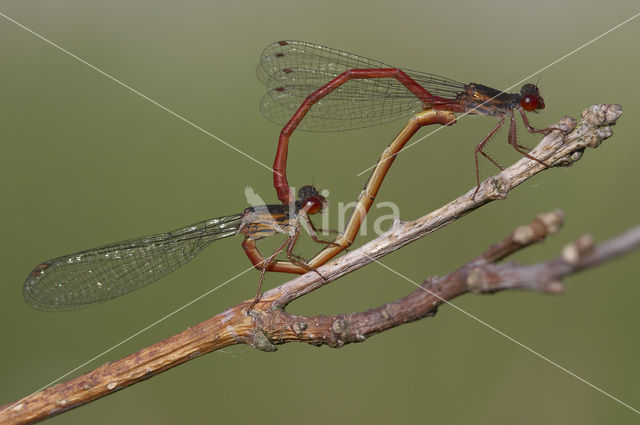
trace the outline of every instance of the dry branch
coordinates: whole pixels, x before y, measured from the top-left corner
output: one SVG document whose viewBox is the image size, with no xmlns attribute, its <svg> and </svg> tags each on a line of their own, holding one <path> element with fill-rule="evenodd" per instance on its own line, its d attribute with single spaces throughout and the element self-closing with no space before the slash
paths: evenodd
<svg viewBox="0 0 640 425">
<path fill-rule="evenodd" d="M 46 389 L 0 408 L 0 424 L 30 423 L 50 417 L 121 389 L 203 354 L 234 344 L 247 344 L 264 351 L 275 351 L 278 344 L 294 341 L 339 347 L 347 343 L 363 341 L 369 336 L 410 321 L 434 315 L 439 305 L 466 292 L 484 293 L 517 289 L 557 293 L 563 290 L 561 279 L 565 276 L 630 251 L 640 245 L 640 227 L 596 247 L 590 238 L 584 237 L 564 249 L 560 257 L 535 265 L 523 266 L 513 263 L 495 264 L 499 260 L 556 232 L 562 221 L 562 213 L 557 212 L 540 215 L 530 224 L 515 230 L 511 235 L 445 277 L 428 279 L 414 292 L 400 299 L 363 312 L 338 315 L 309 317 L 291 315 L 283 309 L 290 302 L 417 239 L 441 228 L 492 200 L 505 198 L 510 190 L 545 168 L 539 163 L 524 158 L 499 174 L 484 181 L 476 197 L 472 200 L 473 189 L 436 211 L 410 222 L 395 221 L 391 229 L 380 237 L 320 268 L 324 281 L 315 272 L 303 275 L 265 293 L 249 316 L 245 312 L 251 300 L 238 304 L 195 326 L 117 361 L 108 363 L 82 376 Z M 612 135 L 611 127 L 623 112 L 619 105 L 594 105 L 583 112 L 579 125 L 573 118 L 563 118 L 557 125 L 558 130 L 546 136 L 530 154 L 554 166 L 568 166 L 578 160 L 587 147 L 595 147 Z"/>
</svg>

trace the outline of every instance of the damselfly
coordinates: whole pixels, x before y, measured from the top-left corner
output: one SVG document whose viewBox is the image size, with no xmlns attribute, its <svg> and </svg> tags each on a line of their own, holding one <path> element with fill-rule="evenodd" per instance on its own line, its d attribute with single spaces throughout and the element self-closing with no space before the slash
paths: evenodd
<svg viewBox="0 0 640 425">
<path fill-rule="evenodd" d="M 246 208 L 242 213 L 210 219 L 169 232 L 132 239 L 59 257 L 40 264 L 30 273 L 24 284 L 23 296 L 29 305 L 39 310 L 52 311 L 71 310 L 88 306 L 122 295 L 143 287 L 171 273 L 191 260 L 212 242 L 239 234 L 245 235 L 242 246 L 253 265 L 262 272 L 256 296 L 249 310 L 258 302 L 265 271 L 273 271 L 302 274 L 314 269 L 293 252 L 302 225 L 306 228 L 314 241 L 325 244 L 333 244 L 317 238 L 314 227 L 308 216 L 320 212 L 326 205 L 326 199 L 312 186 L 303 186 L 299 192 L 299 200 L 290 205 L 263 205 Z M 256 241 L 279 233 L 289 235 L 271 256 L 265 258 L 257 248 Z M 276 256 L 284 250 L 289 261 L 276 260 Z"/>
</svg>

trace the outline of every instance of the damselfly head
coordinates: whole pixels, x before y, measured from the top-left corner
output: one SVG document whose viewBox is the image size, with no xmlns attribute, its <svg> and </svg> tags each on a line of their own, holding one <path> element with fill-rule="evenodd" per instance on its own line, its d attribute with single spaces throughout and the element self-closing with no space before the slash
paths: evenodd
<svg viewBox="0 0 640 425">
<path fill-rule="evenodd" d="M 540 109 L 544 109 L 545 107 L 544 101 L 540 94 L 538 87 L 533 84 L 529 83 L 524 85 L 521 89 L 520 96 L 521 94 L 520 102 L 520 106 L 526 111 L 534 111 Z"/>
<path fill-rule="evenodd" d="M 320 212 L 327 206 L 327 202 L 325 198 L 318 192 L 316 188 L 310 185 L 299 188 L 298 197 L 302 205 L 302 209 L 308 214 L 315 214 Z"/>
</svg>

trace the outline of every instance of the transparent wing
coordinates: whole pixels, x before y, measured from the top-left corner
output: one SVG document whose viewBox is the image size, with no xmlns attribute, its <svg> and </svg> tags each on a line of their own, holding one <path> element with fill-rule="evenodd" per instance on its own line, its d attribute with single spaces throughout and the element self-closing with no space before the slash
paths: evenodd
<svg viewBox="0 0 640 425">
<path fill-rule="evenodd" d="M 300 106 L 309 94 L 318 89 L 343 72 L 352 69 L 395 68 L 387 64 L 350 53 L 311 43 L 298 41 L 281 41 L 268 46 L 262 53 L 257 70 L 258 77 L 267 85 L 267 93 L 260 102 L 260 110 L 267 119 L 279 124 L 285 124 Z M 424 109 L 423 103 L 394 78 L 377 78 L 351 80 L 336 89 L 313 106 L 302 121 L 299 128 L 309 131 L 333 131 L 360 128 L 383 123 L 416 113 Z M 465 85 L 447 78 L 428 73 L 402 69 L 412 78 L 424 88 L 434 95 L 454 100 L 457 94 L 464 90 Z"/>
<path fill-rule="evenodd" d="M 168 233 L 146 236 L 96 248 L 57 258 L 43 263 L 36 267 L 26 279 L 23 290 L 24 298 L 29 305 L 36 309 L 50 311 L 70 310 L 84 307 L 122 295 L 143 287 L 172 272 L 192 259 L 203 249 L 214 241 L 236 234 L 241 224 L 242 214 L 206 220 Z"/>
</svg>

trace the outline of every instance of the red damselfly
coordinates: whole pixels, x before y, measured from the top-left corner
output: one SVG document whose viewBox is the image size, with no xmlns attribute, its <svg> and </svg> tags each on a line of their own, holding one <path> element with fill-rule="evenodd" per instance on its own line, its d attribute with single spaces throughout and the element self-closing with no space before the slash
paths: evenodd
<svg viewBox="0 0 640 425">
<path fill-rule="evenodd" d="M 546 165 L 543 161 L 528 154 L 526 148 L 517 143 L 514 111 L 520 112 L 528 132 L 545 134 L 549 129 L 537 130 L 530 125 L 524 112 L 541 110 L 546 106 L 535 84 L 525 84 L 518 93 L 505 93 L 487 86 L 475 83 L 464 84 L 435 74 L 396 68 L 382 62 L 312 43 L 297 41 L 281 41 L 268 46 L 262 53 L 258 67 L 258 76 L 267 85 L 267 93 L 262 100 L 260 107 L 265 117 L 284 126 L 281 132 L 273 168 L 274 185 L 279 199 L 284 203 L 293 201 L 286 175 L 286 169 L 289 139 L 296 128 L 312 131 L 333 131 L 359 128 L 387 122 L 423 111 L 436 111 L 493 116 L 500 120 L 475 149 L 475 158 L 477 185 L 474 198 L 480 184 L 478 153 L 502 169 L 483 149 L 490 138 L 506 121 L 510 120 L 508 139 L 513 148 L 528 158 Z M 432 124 L 455 124 L 455 116 L 450 114 L 427 114 L 417 120 L 415 128 L 404 128 L 401 140 L 394 140 L 393 149 L 383 162 L 391 162 L 404 145 L 421 126 Z M 371 186 L 369 193 L 377 192 L 377 188 Z"/>
<path fill-rule="evenodd" d="M 471 114 L 497 117 L 499 121 L 474 150 L 477 186 L 472 196 L 474 198 L 480 186 L 478 159 L 479 153 L 502 170 L 500 165 L 482 150 L 487 143 L 508 118 L 509 124 L 508 139 L 513 148 L 528 158 L 547 166 L 543 161 L 528 154 L 527 148 L 517 144 L 515 111 L 519 112 L 528 131 L 534 133 L 546 133 L 552 129 L 537 130 L 531 126 L 524 112 L 541 110 L 546 106 L 535 84 L 524 84 L 519 94 L 507 93 L 476 83 L 465 84 L 435 74 L 396 68 L 379 61 L 313 43 L 297 41 L 279 41 L 263 50 L 257 70 L 258 77 L 267 85 L 267 93 L 261 101 L 260 108 L 265 117 L 284 126 L 281 131 L 273 167 L 273 180 L 277 195 L 283 204 L 292 203 L 293 197 L 286 175 L 289 139 L 297 128 L 312 131 L 334 131 L 360 128 L 383 123 L 414 114 L 408 123 L 384 151 L 360 195 L 344 231 L 336 240 L 307 263 L 313 267 L 323 264 L 353 243 L 364 218 L 372 205 L 389 168 L 409 139 L 423 126 L 432 124 L 451 125 L 456 122 L 457 114 Z"/>
</svg>

